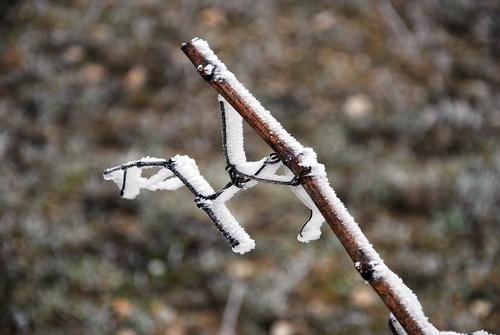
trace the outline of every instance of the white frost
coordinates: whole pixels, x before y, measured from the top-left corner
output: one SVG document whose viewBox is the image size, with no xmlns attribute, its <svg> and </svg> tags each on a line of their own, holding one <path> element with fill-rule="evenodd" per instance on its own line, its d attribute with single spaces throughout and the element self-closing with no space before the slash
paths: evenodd
<svg viewBox="0 0 500 335">
<path fill-rule="evenodd" d="M 163 167 L 154 175 L 148 178 L 142 177 L 142 169 L 153 168 L 152 166 L 147 166 L 139 168 L 133 165 L 140 161 L 144 163 L 158 163 L 166 161 L 163 159 L 151 157 L 145 157 L 137 161 L 131 161 L 122 165 L 125 166 L 130 166 L 125 169 L 119 168 L 107 169 L 104 173 L 104 179 L 111 180 L 121 189 L 123 189 L 123 197 L 127 199 L 134 199 L 139 194 L 140 190 L 144 188 L 152 191 L 161 190 L 174 190 L 181 187 L 182 183 L 178 178 L 174 177 L 171 171 Z M 125 180 L 125 185 L 122 184 Z M 124 179 L 125 172 L 126 174 Z"/>
<path fill-rule="evenodd" d="M 223 202 L 219 201 L 214 201 L 209 206 L 213 211 L 217 217 L 220 221 L 225 231 L 235 238 L 239 241 L 238 245 L 232 248 L 233 251 L 240 254 L 243 254 L 255 248 L 255 242 L 246 232 L 239 224 Z"/>
<path fill-rule="evenodd" d="M 193 159 L 188 156 L 184 155 L 176 155 L 171 159 L 175 162 L 174 166 L 177 171 L 191 184 L 196 191 L 202 195 L 206 196 L 210 195 L 214 193 L 214 189 L 210 185 L 200 173 L 198 167 L 196 163 Z"/>
<path fill-rule="evenodd" d="M 301 144 L 283 128 L 281 124 L 273 117 L 269 111 L 265 109 L 262 105 L 237 79 L 233 73 L 228 70 L 224 63 L 222 63 L 210 48 L 208 44 L 205 40 L 199 38 L 195 38 L 190 41 L 206 59 L 215 66 L 214 73 L 214 80 L 225 80 L 238 94 L 255 112 L 263 122 L 265 122 L 272 132 L 278 137 L 284 141 L 286 145 L 292 149 L 294 153 L 299 154 L 303 148 Z"/>
<path fill-rule="evenodd" d="M 468 334 L 462 333 L 450 331 L 442 331 L 438 333 L 441 335 L 470 335 Z M 492 333 L 487 333 L 489 332 L 482 330 L 478 330 L 480 331 L 476 331 L 472 333 L 470 334 L 472 335 L 495 335 Z"/>
<path fill-rule="evenodd" d="M 224 115 L 226 127 L 225 128 L 227 139 L 227 151 L 228 157 L 230 162 L 237 165 L 240 169 L 244 164 L 248 163 L 246 157 L 244 149 L 243 124 L 241 115 L 235 111 L 233 107 L 220 95 L 218 95 L 219 104 L 220 103 L 224 104 L 225 115 Z"/>
<path fill-rule="evenodd" d="M 244 142 L 242 118 L 240 114 L 220 95 L 218 97 L 219 103 L 223 103 L 225 113 L 226 133 L 227 139 L 226 143 L 229 162 L 235 165 L 238 170 L 249 175 L 254 175 L 264 163 L 266 158 L 253 162 L 247 162 L 244 146 Z M 325 220 L 312 200 L 301 185 L 290 187 L 295 194 L 312 212 L 311 218 L 302 228 L 297 237 L 300 242 L 306 243 L 320 238 L 321 233 L 320 229 Z M 280 162 L 279 163 L 266 165 L 260 172 L 258 176 L 270 180 L 287 182 L 294 178 L 294 174 Z M 257 181 L 250 181 L 244 185 L 244 189 L 250 188 L 256 185 Z M 283 166 L 286 174 L 277 176 L 276 171 Z"/>
<path fill-rule="evenodd" d="M 211 75 L 213 71 L 214 67 L 212 64 L 207 64 L 209 65 L 206 65 L 204 69 L 204 73 L 207 75 Z"/>
<path fill-rule="evenodd" d="M 321 234 L 321 227 L 325 221 L 325 220 L 319 210 L 314 203 L 302 186 L 300 185 L 295 187 L 291 187 L 291 189 L 295 194 L 302 202 L 305 205 L 311 210 L 311 216 L 307 223 L 301 228 L 301 230 L 297 236 L 297 238 L 300 242 L 307 243 L 311 241 L 319 239 Z M 285 167 L 285 175 L 293 178 L 293 173 L 289 169 Z"/>
<path fill-rule="evenodd" d="M 237 240 L 240 243 L 232 249 L 234 252 L 243 254 L 255 248 L 255 242 L 240 225 L 228 209 L 224 203 L 236 194 L 237 188 L 233 186 L 230 192 L 226 189 L 227 196 L 210 201 L 204 201 L 207 207 L 212 210 L 222 226 L 225 232 Z M 180 156 L 178 155 L 171 159 L 175 161 L 175 169 L 179 171 L 184 178 L 194 187 L 197 192 L 203 195 L 208 196 L 214 193 L 214 190 L 200 173 L 196 164 L 195 161 L 187 156 Z"/>
</svg>

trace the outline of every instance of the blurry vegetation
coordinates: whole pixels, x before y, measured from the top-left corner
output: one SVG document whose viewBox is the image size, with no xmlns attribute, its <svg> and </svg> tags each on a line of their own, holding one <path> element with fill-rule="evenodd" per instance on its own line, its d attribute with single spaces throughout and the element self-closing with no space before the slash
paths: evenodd
<svg viewBox="0 0 500 335">
<path fill-rule="evenodd" d="M 438 328 L 468 331 L 484 328 L 490 331 L 500 330 L 500 218 L 500 5 L 488 0 L 434 1 L 205 1 L 113 0 L 37 1 L 27 0 L 0 4 L 0 225 L 0 334 L 214 334 L 219 330 L 229 291 L 235 282 L 244 282 L 247 287 L 237 324 L 237 334 L 386 334 L 387 309 L 359 278 L 338 242 L 326 226 L 322 240 L 302 246 L 294 237 L 308 214 L 288 190 L 262 185 L 232 201 L 231 209 L 257 240 L 257 249 L 246 257 L 233 254 L 187 192 L 144 194 L 136 201 L 121 200 L 114 186 L 100 178 L 103 168 L 147 154 L 162 157 L 184 152 L 197 159 L 203 172 L 214 185 L 223 185 L 227 178 L 223 171 L 216 93 L 200 79 L 178 46 L 195 35 L 205 38 L 246 85 L 298 139 L 315 149 L 329 170 L 330 181 L 385 260 L 419 296 L 430 319 Z M 270 149 L 254 137 L 249 142 L 251 157 L 258 158 Z"/>
</svg>

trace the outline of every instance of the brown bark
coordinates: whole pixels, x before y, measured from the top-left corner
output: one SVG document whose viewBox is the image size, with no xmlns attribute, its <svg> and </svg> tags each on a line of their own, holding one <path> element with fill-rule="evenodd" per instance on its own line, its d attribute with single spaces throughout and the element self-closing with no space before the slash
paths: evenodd
<svg viewBox="0 0 500 335">
<path fill-rule="evenodd" d="M 382 277 L 375 279 L 371 277 L 371 259 L 361 252 L 362 248 L 347 227 L 341 223 L 330 203 L 322 194 L 320 187 L 314 178 L 310 177 L 301 178 L 301 184 L 307 192 L 353 261 L 360 264 L 356 267 L 361 276 L 371 285 L 408 334 L 413 335 L 424 333 L 403 303 L 401 298 Z M 299 166 L 299 158 L 284 142 L 279 140 L 264 121 L 259 118 L 253 110 L 244 100 L 233 87 L 223 80 L 214 80 L 200 72 L 204 79 L 231 104 L 242 117 L 277 154 L 285 165 L 296 175 L 301 175 L 306 167 Z M 182 50 L 197 69 L 200 64 L 204 67 L 209 63 L 190 41 L 182 45 Z"/>
</svg>

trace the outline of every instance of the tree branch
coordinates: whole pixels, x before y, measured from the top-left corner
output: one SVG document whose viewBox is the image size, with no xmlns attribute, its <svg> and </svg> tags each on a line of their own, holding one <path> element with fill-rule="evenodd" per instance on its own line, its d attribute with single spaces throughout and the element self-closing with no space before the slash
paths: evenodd
<svg viewBox="0 0 500 335">
<path fill-rule="evenodd" d="M 312 172 L 301 179 L 301 184 L 307 192 L 353 261 L 355 267 L 363 279 L 369 283 L 408 334 L 439 334 L 438 330 L 428 322 L 416 297 L 400 278 L 387 267 L 368 241 L 354 220 L 330 186 L 323 165 L 318 163 L 314 151 L 309 148 L 305 148 L 288 133 L 279 123 L 243 86 L 217 57 L 204 40 L 195 38 L 189 42 L 183 43 L 181 49 L 191 61 L 202 77 L 224 97 L 258 134 L 277 154 L 282 161 L 296 176 L 303 175 L 309 167 Z"/>
<path fill-rule="evenodd" d="M 403 327 L 410 335 L 417 334 L 426 334 L 422 326 L 417 323 L 410 307 L 404 303 L 405 297 L 401 297 L 398 288 L 391 284 L 390 279 L 385 276 L 374 276 L 375 266 L 381 266 L 380 258 L 370 256 L 377 253 L 373 250 L 366 251 L 367 247 L 366 243 L 359 243 L 359 235 L 362 231 L 357 231 L 350 226 L 345 224 L 343 218 L 339 217 L 334 207 L 325 195 L 334 192 L 331 188 L 325 191 L 325 185 L 319 182 L 314 176 L 302 178 L 302 185 L 318 208 L 348 253 L 360 274 L 373 288 L 378 294 Z M 301 153 L 288 146 L 288 141 L 281 138 L 276 132 L 273 125 L 278 123 L 270 114 L 264 119 L 256 109 L 254 103 L 244 96 L 246 92 L 241 92 L 240 87 L 234 87 L 232 78 L 228 78 L 227 69 L 223 66 L 210 53 L 198 39 L 182 44 L 182 50 L 191 61 L 201 75 L 229 102 L 268 145 L 275 151 L 286 166 L 296 175 L 303 174 L 305 167 L 300 158 Z M 386 273 L 393 273 L 387 269 Z"/>
</svg>

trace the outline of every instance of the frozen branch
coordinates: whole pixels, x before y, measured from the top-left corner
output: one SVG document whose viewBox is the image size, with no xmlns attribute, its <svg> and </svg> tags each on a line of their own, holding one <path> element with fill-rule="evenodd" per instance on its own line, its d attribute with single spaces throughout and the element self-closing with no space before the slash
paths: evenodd
<svg viewBox="0 0 500 335">
<path fill-rule="evenodd" d="M 295 176 L 308 176 L 300 179 L 301 185 L 315 206 L 330 226 L 351 258 L 356 269 L 364 280 L 372 286 L 392 313 L 397 321 L 408 334 L 439 334 L 438 330 L 428 321 L 416 296 L 403 282 L 397 275 L 388 268 L 369 242 L 330 185 L 323 165 L 317 162 L 316 155 L 312 149 L 304 147 L 284 129 L 281 125 L 236 78 L 218 58 L 209 47 L 206 41 L 196 38 L 188 42 L 182 44 L 182 50 L 191 61 L 201 76 L 225 98 L 241 116 L 274 151 Z"/>
</svg>

